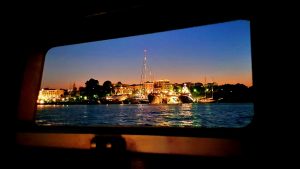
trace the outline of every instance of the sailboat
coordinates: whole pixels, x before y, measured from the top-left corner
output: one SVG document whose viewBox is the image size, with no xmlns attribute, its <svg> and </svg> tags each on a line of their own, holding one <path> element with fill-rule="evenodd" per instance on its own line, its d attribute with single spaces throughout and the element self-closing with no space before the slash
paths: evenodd
<svg viewBox="0 0 300 169">
<path fill-rule="evenodd" d="M 208 98 L 207 95 L 208 88 L 206 87 L 205 92 L 205 97 L 200 99 L 200 100 L 197 101 L 200 103 L 213 103 L 217 101 L 217 99 L 216 101 L 213 97 L 213 93 L 214 89 L 213 91 L 213 86 L 212 84 L 211 91 L 211 97 Z M 207 84 L 205 85 L 207 86 Z"/>
<path fill-rule="evenodd" d="M 149 66 L 147 63 L 147 51 L 145 48 L 144 53 L 144 55 L 142 71 L 140 84 L 140 88 L 138 92 L 130 98 L 129 99 L 131 103 L 140 104 L 140 103 L 143 104 L 149 103 L 148 94 L 149 93 L 152 91 L 153 91 L 153 83 L 151 79 L 150 82 L 147 78 L 148 76 L 147 74 L 149 73 L 149 77 L 151 78 L 151 71 Z"/>
</svg>

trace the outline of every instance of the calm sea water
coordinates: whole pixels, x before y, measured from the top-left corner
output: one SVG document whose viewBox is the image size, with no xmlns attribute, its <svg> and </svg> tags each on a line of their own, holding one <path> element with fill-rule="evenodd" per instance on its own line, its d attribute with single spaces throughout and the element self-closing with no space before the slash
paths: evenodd
<svg viewBox="0 0 300 169">
<path fill-rule="evenodd" d="M 251 122 L 253 115 L 253 103 L 214 103 L 212 104 L 193 104 L 171 105 L 160 105 L 138 104 L 125 104 L 121 105 L 117 104 L 103 105 L 38 105 L 37 110 L 36 123 L 39 125 L 52 125 L 85 126 L 158 126 L 181 127 L 204 127 L 213 128 L 218 127 L 235 128 L 244 127 Z"/>
</svg>

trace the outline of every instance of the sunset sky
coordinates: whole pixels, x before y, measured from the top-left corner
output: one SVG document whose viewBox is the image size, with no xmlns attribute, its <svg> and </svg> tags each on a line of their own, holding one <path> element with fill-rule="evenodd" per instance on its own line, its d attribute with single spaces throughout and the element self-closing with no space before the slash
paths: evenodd
<svg viewBox="0 0 300 169">
<path fill-rule="evenodd" d="M 75 81 L 76 87 L 85 86 L 85 82 L 91 78 L 97 79 L 102 86 L 104 81 L 109 80 L 113 83 L 120 81 L 127 84 L 139 84 L 143 65 L 144 49 L 147 49 L 147 62 L 153 75 L 154 80 L 165 79 L 169 79 L 171 83 L 198 82 L 215 82 L 221 85 L 226 83 L 231 84 L 241 83 L 252 87 L 251 51 L 250 40 L 250 21 L 239 20 L 235 21 L 177 30 L 136 36 L 108 40 L 56 47 L 49 50 L 46 56 L 45 64 L 43 73 L 42 88 L 60 88 L 69 89 Z"/>
</svg>

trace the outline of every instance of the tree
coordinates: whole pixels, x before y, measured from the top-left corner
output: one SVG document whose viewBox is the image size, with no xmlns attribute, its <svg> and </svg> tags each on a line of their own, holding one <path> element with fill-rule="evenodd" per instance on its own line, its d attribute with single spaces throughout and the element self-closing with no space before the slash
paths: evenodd
<svg viewBox="0 0 300 169">
<path fill-rule="evenodd" d="M 89 100 L 94 100 L 94 101 L 98 99 L 101 95 L 101 86 L 99 84 L 98 80 L 96 80 L 92 78 L 85 83 L 86 87 L 85 89 L 85 93 L 87 96 Z"/>
<path fill-rule="evenodd" d="M 111 81 L 105 81 L 103 84 L 103 91 L 105 95 L 114 93 L 114 88 Z"/>
<path fill-rule="evenodd" d="M 196 86 L 194 86 L 190 88 L 190 91 L 193 97 L 199 97 L 202 91 L 203 91 L 202 87 L 203 88 L 202 86 L 198 85 Z"/>
<path fill-rule="evenodd" d="M 86 95 L 86 91 L 85 87 L 79 87 L 79 90 L 80 96 Z"/>
<path fill-rule="evenodd" d="M 174 92 L 181 93 L 182 89 L 182 86 L 178 85 L 175 85 L 173 88 Z"/>
<path fill-rule="evenodd" d="M 223 102 L 253 102 L 253 91 L 249 88 L 243 84 L 239 84 L 239 83 L 234 85 L 232 84 L 225 84 L 218 87 L 214 96 L 216 96 L 216 98 L 223 98 L 222 101 Z"/>
<path fill-rule="evenodd" d="M 73 87 L 71 92 L 71 96 L 74 97 L 75 97 L 77 92 L 77 88 L 75 84 L 76 83 L 73 83 Z"/>
<path fill-rule="evenodd" d="M 116 83 L 118 84 L 115 85 L 115 87 L 121 87 L 122 85 L 122 83 L 120 81 Z"/>
</svg>

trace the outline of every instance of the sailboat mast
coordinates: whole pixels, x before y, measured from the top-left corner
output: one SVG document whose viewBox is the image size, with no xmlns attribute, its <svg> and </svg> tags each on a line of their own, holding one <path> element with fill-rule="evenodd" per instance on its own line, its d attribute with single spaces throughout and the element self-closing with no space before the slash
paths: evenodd
<svg viewBox="0 0 300 169">
<path fill-rule="evenodd" d="M 214 82 L 212 85 L 212 100 L 213 98 L 213 88 Z"/>
<path fill-rule="evenodd" d="M 145 90 L 145 84 L 147 76 L 146 73 L 147 75 L 147 51 L 148 50 L 144 49 L 144 55 L 143 64 L 141 76 L 141 83 L 140 81 L 141 88 L 141 93 L 144 95 L 146 91 L 145 92 L 146 88 Z"/>
<path fill-rule="evenodd" d="M 206 76 L 205 78 L 205 84 L 204 82 L 205 86 L 205 98 L 207 98 L 206 91 L 207 93 L 207 89 Z"/>
</svg>

